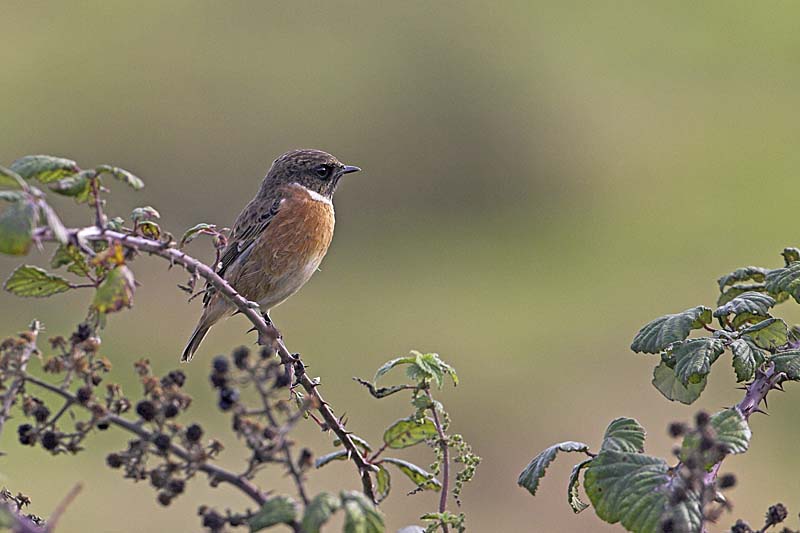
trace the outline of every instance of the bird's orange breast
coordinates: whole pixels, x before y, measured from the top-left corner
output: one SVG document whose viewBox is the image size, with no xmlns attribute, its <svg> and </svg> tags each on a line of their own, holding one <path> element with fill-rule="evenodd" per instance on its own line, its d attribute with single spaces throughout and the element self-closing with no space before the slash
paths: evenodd
<svg viewBox="0 0 800 533">
<path fill-rule="evenodd" d="M 316 197 L 302 186 L 293 185 L 286 188 L 277 212 L 263 232 L 257 239 L 246 260 L 231 272 L 232 283 L 246 298 L 259 302 L 267 309 L 283 301 L 305 284 L 317 269 L 327 251 L 333 236 L 335 219 L 332 202 L 320 196 Z"/>
<path fill-rule="evenodd" d="M 314 198 L 303 186 L 290 186 L 274 218 L 264 232 L 257 246 L 263 247 L 269 256 L 268 267 L 270 272 L 279 275 L 289 269 L 301 267 L 324 256 L 332 240 L 335 220 L 333 207 L 331 201 Z"/>
</svg>

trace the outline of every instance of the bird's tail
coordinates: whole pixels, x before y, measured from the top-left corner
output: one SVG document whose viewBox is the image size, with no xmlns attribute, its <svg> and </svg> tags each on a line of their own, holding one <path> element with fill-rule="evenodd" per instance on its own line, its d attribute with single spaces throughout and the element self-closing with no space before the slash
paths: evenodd
<svg viewBox="0 0 800 533">
<path fill-rule="evenodd" d="M 200 344 L 206 335 L 210 328 L 210 325 L 206 325 L 204 321 L 201 321 L 197 326 L 191 336 L 182 354 L 181 362 L 188 362 L 192 359 Z"/>
</svg>

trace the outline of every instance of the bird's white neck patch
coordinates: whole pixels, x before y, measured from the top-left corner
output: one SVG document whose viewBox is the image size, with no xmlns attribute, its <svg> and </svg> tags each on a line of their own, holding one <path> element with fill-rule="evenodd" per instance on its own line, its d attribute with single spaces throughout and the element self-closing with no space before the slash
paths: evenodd
<svg viewBox="0 0 800 533">
<path fill-rule="evenodd" d="M 331 205 L 332 205 L 332 201 L 328 198 L 315 191 L 312 190 L 298 183 L 294 183 L 294 186 L 298 187 L 305 190 L 312 200 L 317 201 Z"/>
</svg>

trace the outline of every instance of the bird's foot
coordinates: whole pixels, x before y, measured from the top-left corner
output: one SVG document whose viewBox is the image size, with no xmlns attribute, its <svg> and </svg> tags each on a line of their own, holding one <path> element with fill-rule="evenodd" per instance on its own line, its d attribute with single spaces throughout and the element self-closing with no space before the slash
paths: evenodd
<svg viewBox="0 0 800 533">
<path fill-rule="evenodd" d="M 258 302 L 252 301 L 247 301 L 247 305 L 249 308 L 256 309 L 260 309 L 260 304 L 259 306 Z"/>
</svg>

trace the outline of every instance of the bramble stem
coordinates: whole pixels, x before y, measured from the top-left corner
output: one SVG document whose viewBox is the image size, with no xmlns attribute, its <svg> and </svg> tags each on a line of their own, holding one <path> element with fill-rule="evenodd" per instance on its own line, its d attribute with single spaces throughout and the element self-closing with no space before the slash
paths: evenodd
<svg viewBox="0 0 800 533">
<path fill-rule="evenodd" d="M 211 464 L 203 463 L 198 465 L 198 469 L 204 472 L 214 481 L 223 482 L 233 485 L 243 492 L 261 507 L 268 499 L 255 485 L 233 473 Z M 139 425 L 127 419 L 109 412 L 105 418 L 108 422 L 126 430 L 149 442 L 153 440 L 153 434 L 143 428 Z M 85 409 L 90 410 L 78 402 L 75 396 L 69 392 L 32 376 L 26 375 L 23 380 L 61 396 L 66 400 Z M 192 458 L 185 449 L 171 442 L 169 448 L 170 452 L 185 461 L 192 462 Z"/>
<path fill-rule="evenodd" d="M 193 257 L 174 247 L 174 243 L 166 243 L 92 226 L 80 229 L 67 229 L 68 238 L 79 245 L 82 240 L 112 240 L 129 249 L 145 252 L 162 257 L 172 264 L 179 264 L 189 272 L 201 276 L 222 295 L 230 301 L 251 323 L 258 334 L 258 343 L 264 345 L 274 344 L 278 355 L 284 365 L 296 369 L 298 382 L 308 394 L 315 399 L 316 408 L 328 426 L 336 435 L 348 451 L 350 459 L 357 467 L 365 495 L 376 502 L 370 471 L 376 468 L 368 463 L 342 423 L 335 415 L 318 390 L 318 384 L 310 379 L 305 373 L 302 361 L 288 351 L 277 330 L 266 322 L 258 310 L 210 267 Z M 35 233 L 35 238 L 44 241 L 55 241 L 52 232 L 46 228 L 38 228 Z"/>
<path fill-rule="evenodd" d="M 446 509 L 449 490 L 449 449 L 447 439 L 437 413 L 435 407 L 431 407 L 434 424 L 438 434 L 440 447 L 443 453 L 442 486 L 439 505 L 439 513 L 444 513 Z M 433 405 L 433 398 L 429 390 L 426 388 L 426 394 Z M 447 525 L 442 523 L 443 533 L 448 533 L 448 529 Z"/>
</svg>

